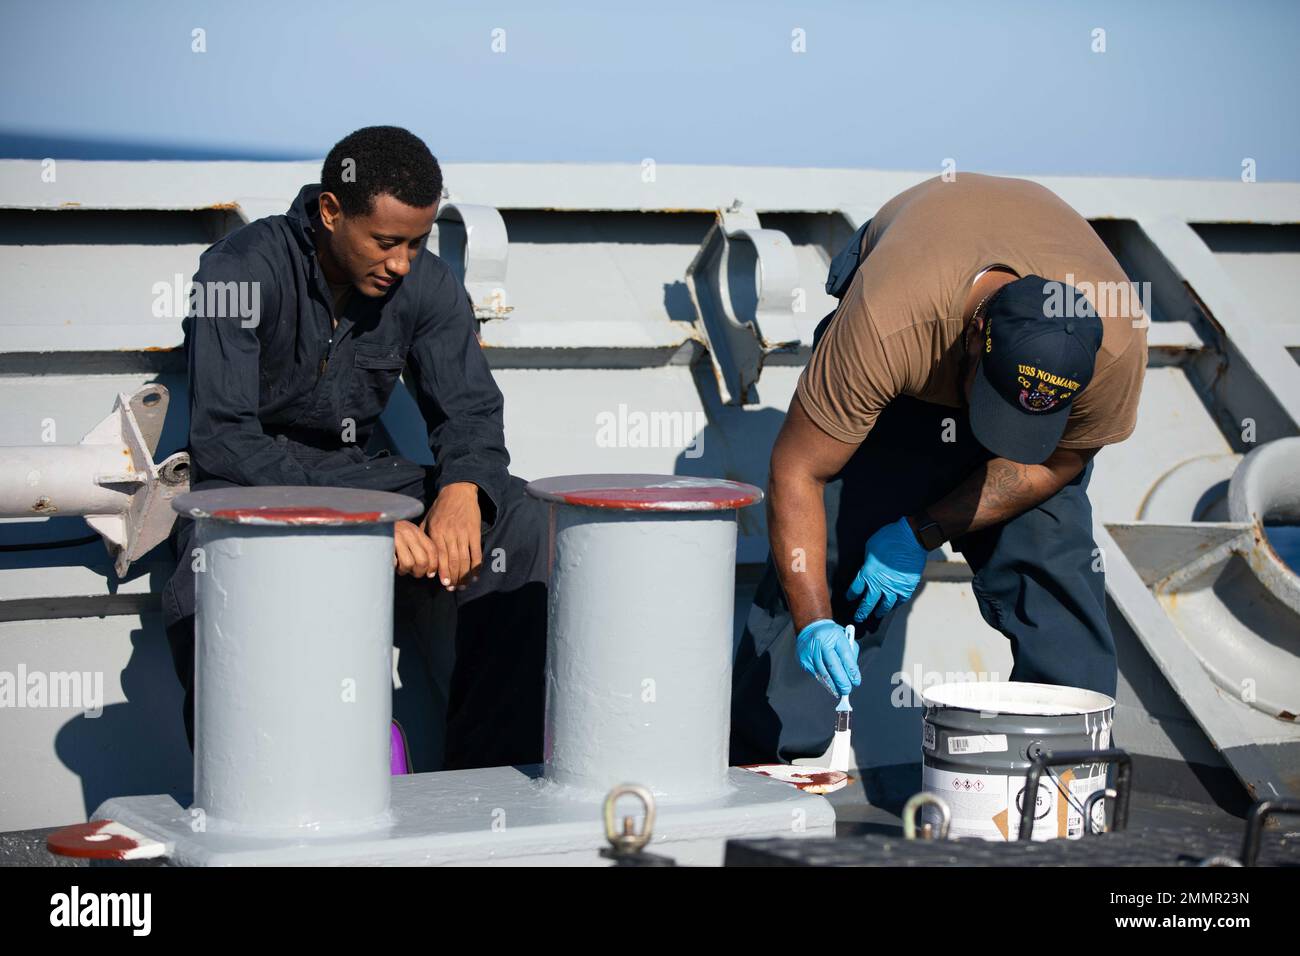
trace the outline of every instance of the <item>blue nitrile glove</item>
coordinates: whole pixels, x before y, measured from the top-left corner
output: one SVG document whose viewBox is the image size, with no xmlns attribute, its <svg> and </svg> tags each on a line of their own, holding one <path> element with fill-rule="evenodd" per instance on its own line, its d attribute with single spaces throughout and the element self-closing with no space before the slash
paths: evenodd
<svg viewBox="0 0 1300 956">
<path fill-rule="evenodd" d="M 875 608 L 876 616 L 882 618 L 899 602 L 907 602 L 920 582 L 928 551 L 918 542 L 905 516 L 879 530 L 867 541 L 865 561 L 845 596 L 851 601 L 863 598 L 854 615 L 855 622 L 862 623 Z"/>
<path fill-rule="evenodd" d="M 799 662 L 806 671 L 819 680 L 828 691 L 837 696 L 845 696 L 862 681 L 857 662 L 857 646 L 852 637 L 852 628 L 842 628 L 831 619 L 819 619 L 806 626 L 797 637 L 796 645 Z"/>
</svg>

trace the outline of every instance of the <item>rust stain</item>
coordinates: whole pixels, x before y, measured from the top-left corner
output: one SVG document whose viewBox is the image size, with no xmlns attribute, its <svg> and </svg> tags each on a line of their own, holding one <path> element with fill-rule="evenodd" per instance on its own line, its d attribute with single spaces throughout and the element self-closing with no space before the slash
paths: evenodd
<svg viewBox="0 0 1300 956">
<path fill-rule="evenodd" d="M 1279 718 L 1284 720 L 1293 721 L 1297 720 L 1297 715 L 1288 711 L 1284 710 L 1277 714 Z"/>
<path fill-rule="evenodd" d="M 1277 563 L 1285 565 L 1280 555 L 1276 552 L 1263 527 L 1263 522 L 1258 513 L 1252 515 L 1254 524 L 1252 531 L 1256 546 L 1262 550 Z"/>
<path fill-rule="evenodd" d="M 373 523 L 380 520 L 381 512 L 345 512 L 329 507 L 285 507 L 253 508 L 236 508 L 213 511 L 211 518 L 232 521 L 243 524 L 278 524 L 299 526 L 304 525 L 333 525 L 347 523 Z"/>
<path fill-rule="evenodd" d="M 48 496 L 41 496 L 32 506 L 32 510 L 38 513 L 47 514 L 56 512 L 57 508 Z"/>
<path fill-rule="evenodd" d="M 212 210 L 225 211 L 234 211 L 239 209 L 239 204 L 235 202 L 224 202 L 222 203 L 213 204 L 203 208 Z"/>
<path fill-rule="evenodd" d="M 1222 326 L 1215 317 L 1213 313 L 1188 281 L 1184 279 L 1182 284 L 1194 303 L 1221 337 L 1225 334 L 1224 330 Z"/>
</svg>

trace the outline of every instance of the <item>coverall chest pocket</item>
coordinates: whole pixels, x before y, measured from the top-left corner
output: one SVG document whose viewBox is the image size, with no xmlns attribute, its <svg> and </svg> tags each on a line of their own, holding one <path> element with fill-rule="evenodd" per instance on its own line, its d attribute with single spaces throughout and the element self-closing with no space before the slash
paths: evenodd
<svg viewBox="0 0 1300 956">
<path fill-rule="evenodd" d="M 383 411 L 405 365 L 405 356 L 395 347 L 358 345 L 355 352 L 353 372 L 347 404 L 348 410 L 355 414 L 359 424 L 371 424 Z"/>
</svg>

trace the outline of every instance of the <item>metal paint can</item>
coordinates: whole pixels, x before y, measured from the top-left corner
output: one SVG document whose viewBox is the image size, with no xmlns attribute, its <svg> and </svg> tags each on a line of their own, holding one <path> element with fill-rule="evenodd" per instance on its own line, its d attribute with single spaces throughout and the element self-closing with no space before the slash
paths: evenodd
<svg viewBox="0 0 1300 956">
<path fill-rule="evenodd" d="M 938 685 L 923 690 L 922 754 L 923 790 L 941 797 L 951 810 L 950 836 L 1015 841 L 1025 797 L 1026 773 L 1034 756 L 1043 751 L 1103 750 L 1109 747 L 1115 700 L 1105 694 L 1080 688 L 1022 682 L 987 682 L 974 681 Z M 1106 787 L 1106 764 L 1098 763 L 1053 769 L 1040 783 L 1034 798 L 1033 839 L 1080 838 L 1084 831 L 1084 805 L 1091 794 Z M 939 810 L 927 806 L 924 821 L 939 824 Z M 1094 807 L 1094 822 L 1099 824 L 1104 800 Z"/>
</svg>

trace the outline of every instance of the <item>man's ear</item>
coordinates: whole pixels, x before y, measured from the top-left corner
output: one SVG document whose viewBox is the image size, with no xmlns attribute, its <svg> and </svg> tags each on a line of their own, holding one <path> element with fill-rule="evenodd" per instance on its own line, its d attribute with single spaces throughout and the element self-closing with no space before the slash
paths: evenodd
<svg viewBox="0 0 1300 956">
<path fill-rule="evenodd" d="M 338 224 L 342 214 L 341 205 L 335 195 L 330 192 L 321 192 L 319 199 L 319 212 L 322 225 L 329 231 L 333 232 Z"/>
</svg>

